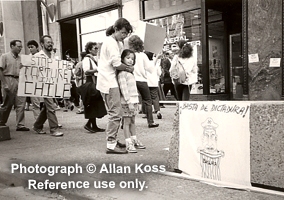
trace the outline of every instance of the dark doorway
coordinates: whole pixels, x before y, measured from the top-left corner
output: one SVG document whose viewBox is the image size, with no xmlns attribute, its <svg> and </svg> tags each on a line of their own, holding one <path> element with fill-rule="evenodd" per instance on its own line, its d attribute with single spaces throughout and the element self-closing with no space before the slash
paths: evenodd
<svg viewBox="0 0 284 200">
<path fill-rule="evenodd" d="M 67 53 L 72 59 L 77 60 L 78 58 L 78 46 L 76 28 L 76 21 L 75 19 L 73 20 L 62 22 L 60 24 L 61 32 L 62 50 L 62 57 L 65 61 L 66 57 Z"/>
<path fill-rule="evenodd" d="M 209 75 L 209 84 L 210 94 L 221 95 L 226 95 L 230 99 L 234 99 L 232 93 L 234 87 L 238 84 L 238 88 L 241 88 L 242 81 L 242 77 L 236 77 L 233 79 L 230 77 L 235 76 L 242 74 L 242 68 L 243 70 L 242 62 L 238 59 L 238 63 L 231 63 L 237 59 L 231 59 L 232 57 L 230 50 L 232 47 L 231 35 L 241 35 L 242 31 L 242 0 L 206 0 L 206 6 L 208 10 L 207 31 L 208 29 L 208 42 L 207 46 L 209 51 L 208 65 Z M 239 51 L 235 52 L 234 50 L 234 56 L 238 58 L 242 57 L 242 52 Z M 232 65 L 239 69 L 238 74 L 232 74 L 233 70 L 231 69 Z M 242 94 L 237 96 L 241 99 Z M 238 47 L 241 49 L 241 46 Z M 241 45 L 241 41 L 239 44 Z"/>
</svg>

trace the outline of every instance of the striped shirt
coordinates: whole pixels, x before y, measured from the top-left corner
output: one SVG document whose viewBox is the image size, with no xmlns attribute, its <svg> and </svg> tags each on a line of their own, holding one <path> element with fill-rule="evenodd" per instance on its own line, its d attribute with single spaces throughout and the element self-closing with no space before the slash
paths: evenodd
<svg viewBox="0 0 284 200">
<path fill-rule="evenodd" d="M 136 81 L 133 74 L 125 71 L 120 71 L 117 76 L 118 81 L 121 94 L 121 104 L 126 104 L 133 103 L 131 104 L 137 103 L 139 102 L 137 89 L 136 85 Z"/>
</svg>

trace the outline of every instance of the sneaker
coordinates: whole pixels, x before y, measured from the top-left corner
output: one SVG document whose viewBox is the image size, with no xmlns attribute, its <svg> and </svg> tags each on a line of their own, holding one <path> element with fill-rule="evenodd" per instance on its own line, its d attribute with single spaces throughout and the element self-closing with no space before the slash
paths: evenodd
<svg viewBox="0 0 284 200">
<path fill-rule="evenodd" d="M 131 142 L 130 144 L 129 142 L 126 148 L 126 149 L 128 152 L 129 153 L 137 153 L 137 152 L 136 148 L 135 148 L 133 143 Z"/>
<path fill-rule="evenodd" d="M 62 128 L 62 124 L 58 124 L 58 128 Z"/>
<path fill-rule="evenodd" d="M 146 149 L 146 148 L 145 144 L 144 146 L 142 142 L 137 139 L 138 140 L 133 140 L 133 142 L 134 146 L 138 149 Z"/>
<path fill-rule="evenodd" d="M 159 126 L 159 124 L 153 123 L 147 125 L 149 126 L 147 127 L 151 128 L 155 128 Z"/>
<path fill-rule="evenodd" d="M 49 135 L 56 137 L 60 137 L 64 135 L 62 132 L 54 131 L 56 132 L 53 132 Z"/>
<path fill-rule="evenodd" d="M 30 129 L 26 127 L 20 127 L 15 130 L 17 131 L 30 131 Z"/>
<path fill-rule="evenodd" d="M 33 130 L 38 134 L 46 134 L 46 132 L 41 129 L 36 129 L 38 128 L 33 127 Z"/>
<path fill-rule="evenodd" d="M 55 109 L 56 110 L 60 110 L 60 106 L 56 106 Z"/>
<path fill-rule="evenodd" d="M 108 149 L 107 147 L 106 154 L 127 154 L 128 152 L 126 149 L 118 147 L 118 145 L 115 145 L 117 146 L 113 149 Z"/>
<path fill-rule="evenodd" d="M 162 117 L 161 113 L 157 113 L 157 117 L 158 119 L 162 119 Z"/>
<path fill-rule="evenodd" d="M 84 110 L 79 110 L 75 113 L 78 114 L 84 114 Z"/>
</svg>

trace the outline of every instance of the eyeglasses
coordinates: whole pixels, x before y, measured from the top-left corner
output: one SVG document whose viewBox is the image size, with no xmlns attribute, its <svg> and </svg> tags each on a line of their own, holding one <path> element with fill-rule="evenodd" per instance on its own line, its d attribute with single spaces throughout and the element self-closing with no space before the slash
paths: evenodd
<svg viewBox="0 0 284 200">
<path fill-rule="evenodd" d="M 129 32 L 121 31 L 120 29 L 120 33 L 125 36 L 129 36 L 131 34 Z"/>
</svg>

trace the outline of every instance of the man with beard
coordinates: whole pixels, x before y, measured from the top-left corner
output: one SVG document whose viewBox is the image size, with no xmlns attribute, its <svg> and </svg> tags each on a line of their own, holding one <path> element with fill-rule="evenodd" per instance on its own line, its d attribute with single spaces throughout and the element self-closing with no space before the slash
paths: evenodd
<svg viewBox="0 0 284 200">
<path fill-rule="evenodd" d="M 18 85 L 19 79 L 19 75 L 21 63 L 21 58 L 19 54 L 22 49 L 22 42 L 19 40 L 12 40 L 10 44 L 11 51 L 2 55 L 0 59 L 0 79 L 2 83 L 2 90 L 4 98 L 2 106 L 0 108 L 0 126 L 5 126 L 10 114 L 12 108 L 14 105 L 16 112 L 16 119 L 17 127 L 16 131 L 29 131 L 29 128 L 25 127 L 24 122 L 25 117 L 24 112 L 26 97 L 21 97 L 17 96 Z"/>
<path fill-rule="evenodd" d="M 34 131 L 39 134 L 44 134 L 47 132 L 43 131 L 43 124 L 44 124 L 46 120 L 48 120 L 50 129 L 50 132 L 51 136 L 60 137 L 58 136 L 63 136 L 63 133 L 57 130 L 59 129 L 57 117 L 56 117 L 54 105 L 53 98 L 44 98 L 44 105 L 40 112 L 40 113 L 35 122 L 33 128 Z M 41 37 L 40 41 L 41 47 L 42 45 L 42 50 L 34 55 L 35 57 L 39 57 L 50 58 L 54 59 L 53 46 L 53 41 L 50 35 L 45 35 Z"/>
</svg>

